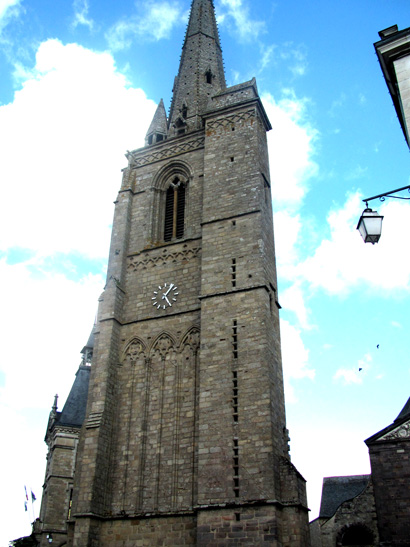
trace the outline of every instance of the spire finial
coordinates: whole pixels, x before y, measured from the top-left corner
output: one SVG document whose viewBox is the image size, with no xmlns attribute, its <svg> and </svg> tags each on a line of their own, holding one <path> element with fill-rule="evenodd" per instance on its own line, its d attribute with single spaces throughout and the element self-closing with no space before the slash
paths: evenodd
<svg viewBox="0 0 410 547">
<path fill-rule="evenodd" d="M 54 402 L 52 408 L 52 413 L 55 415 L 57 411 L 58 399 L 58 394 L 55 394 L 54 398 Z"/>
</svg>

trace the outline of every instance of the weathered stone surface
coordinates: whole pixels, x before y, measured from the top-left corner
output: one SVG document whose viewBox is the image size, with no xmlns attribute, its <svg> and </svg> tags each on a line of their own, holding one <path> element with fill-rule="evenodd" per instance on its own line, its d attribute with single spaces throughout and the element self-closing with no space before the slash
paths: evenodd
<svg viewBox="0 0 410 547">
<path fill-rule="evenodd" d="M 198 40 L 209 54 L 210 74 L 203 50 L 193 71 L 183 64 L 175 88 L 168 138 L 158 140 L 154 123 L 147 147 L 129 153 L 115 210 L 106 287 L 100 300 L 86 420 L 80 437 L 68 545 L 122 547 L 126 545 L 310 545 L 304 481 L 289 462 L 285 417 L 273 231 L 266 133 L 270 126 L 257 93 L 255 80 L 226 90 L 221 72 L 222 62 L 218 39 L 188 32 L 183 54 L 183 63 L 196 54 Z M 168 205 L 168 189 L 185 187 L 185 211 L 182 237 L 164 238 L 165 221 L 182 222 L 175 215 L 176 192 L 171 210 Z M 192 14 L 196 17 L 214 17 L 211 0 L 194 0 Z M 189 28 L 217 28 L 213 21 L 191 21 Z"/>
</svg>

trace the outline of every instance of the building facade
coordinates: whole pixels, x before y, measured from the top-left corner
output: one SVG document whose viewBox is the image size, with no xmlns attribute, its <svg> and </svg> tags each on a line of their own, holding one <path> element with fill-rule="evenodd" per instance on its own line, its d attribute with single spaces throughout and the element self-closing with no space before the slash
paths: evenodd
<svg viewBox="0 0 410 547">
<path fill-rule="evenodd" d="M 369 451 L 371 470 L 371 475 L 334 477 L 324 478 L 320 511 L 319 517 L 310 524 L 312 547 L 364 546 L 373 547 L 410 547 L 410 398 L 393 423 L 375 434 L 365 441 Z"/>
<path fill-rule="evenodd" d="M 59 543 L 73 546 L 236 545 L 306 546 L 310 544 L 305 482 L 290 461 L 285 415 L 269 167 L 266 134 L 271 127 L 259 97 L 255 79 L 227 89 L 213 3 L 209 0 L 193 0 L 168 118 L 161 100 L 142 148 L 127 153 L 128 166 L 124 169 L 120 191 L 116 200 L 106 286 L 100 299 L 86 414 L 80 434 L 74 473 L 72 505 L 66 516 L 67 534 Z M 41 545 L 46 545 L 45 522 L 38 524 Z"/>
<path fill-rule="evenodd" d="M 407 145 L 410 147 L 410 28 L 399 31 L 397 25 L 394 25 L 379 32 L 380 40 L 374 44 L 375 50 L 378 57 L 385 81 L 389 90 Z"/>
</svg>

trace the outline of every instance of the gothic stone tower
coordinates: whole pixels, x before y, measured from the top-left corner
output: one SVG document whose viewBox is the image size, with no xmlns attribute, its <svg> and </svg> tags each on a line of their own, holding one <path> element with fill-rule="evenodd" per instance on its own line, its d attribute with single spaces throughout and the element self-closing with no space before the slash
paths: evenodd
<svg viewBox="0 0 410 547">
<path fill-rule="evenodd" d="M 253 80 L 227 89 L 225 82 L 222 56 L 212 0 L 193 0 L 168 119 L 161 100 L 147 135 L 145 147 L 130 152 L 116 204 L 106 286 L 100 302 L 86 416 L 80 437 L 67 544 L 76 546 L 237 545 L 308 545 L 308 523 L 304 480 L 289 461 L 285 418 L 269 171 L 266 132 L 271 128 Z"/>
</svg>

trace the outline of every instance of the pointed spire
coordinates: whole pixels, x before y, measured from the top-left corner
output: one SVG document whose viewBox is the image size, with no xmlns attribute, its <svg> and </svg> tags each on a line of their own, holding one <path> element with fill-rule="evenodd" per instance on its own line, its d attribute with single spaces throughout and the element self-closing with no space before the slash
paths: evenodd
<svg viewBox="0 0 410 547">
<path fill-rule="evenodd" d="M 51 411 L 54 416 L 56 415 L 58 406 L 58 394 L 56 394 L 54 398 L 54 403 L 52 407 L 52 411 Z"/>
<path fill-rule="evenodd" d="M 175 81 L 169 119 L 169 136 L 176 136 L 202 127 L 201 115 L 205 109 L 209 98 L 226 87 L 222 55 L 214 8 L 212 0 L 193 0 L 186 34 L 183 46 L 179 70 Z"/>
<path fill-rule="evenodd" d="M 146 145 L 161 141 L 165 139 L 167 135 L 167 118 L 163 100 L 162 98 L 159 103 L 155 113 L 152 121 L 146 135 L 145 142 Z"/>
</svg>

